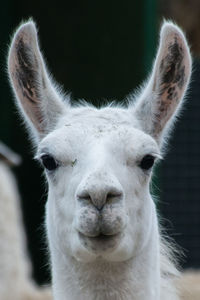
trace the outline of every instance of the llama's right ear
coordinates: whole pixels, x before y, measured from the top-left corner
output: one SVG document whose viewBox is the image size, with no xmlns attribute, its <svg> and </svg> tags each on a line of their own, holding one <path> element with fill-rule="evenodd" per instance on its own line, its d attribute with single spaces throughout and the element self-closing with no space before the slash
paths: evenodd
<svg viewBox="0 0 200 300">
<path fill-rule="evenodd" d="M 183 33 L 179 27 L 170 22 L 165 22 L 161 28 L 160 37 L 160 42 L 152 74 L 146 86 L 141 95 L 138 99 L 134 107 L 134 112 L 143 130 L 157 140 L 158 143 L 161 144 L 163 135 L 164 137 L 171 126 L 173 120 L 176 115 L 181 104 L 189 83 L 191 74 L 191 58 L 189 48 Z"/>
<path fill-rule="evenodd" d="M 66 109 L 66 105 L 62 101 L 59 94 L 53 85 L 48 75 L 43 58 L 39 49 L 36 27 L 33 21 L 30 21 L 20 26 L 16 32 L 13 38 L 9 52 L 8 59 L 8 71 L 11 83 L 15 93 L 18 105 L 28 124 L 31 128 L 36 139 L 39 140 L 54 128 L 58 118 Z"/>
</svg>

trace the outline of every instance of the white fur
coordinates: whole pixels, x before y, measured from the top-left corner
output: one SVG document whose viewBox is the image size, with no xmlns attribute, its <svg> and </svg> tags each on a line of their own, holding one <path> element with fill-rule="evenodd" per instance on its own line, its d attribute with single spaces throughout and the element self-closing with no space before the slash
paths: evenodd
<svg viewBox="0 0 200 300">
<path fill-rule="evenodd" d="M 193 270 L 189 270 L 185 272 L 184 272 L 180 278 L 177 282 L 177 286 L 180 291 L 181 300 L 199 300 L 200 298 L 200 272 L 198 271 Z"/>
<path fill-rule="evenodd" d="M 38 46 L 34 22 L 29 22 L 19 27 L 12 41 L 8 59 L 9 76 L 19 105 L 33 131 L 37 145 L 37 157 L 40 161 L 45 154 L 55 158 L 59 165 L 55 171 L 46 171 L 49 190 L 46 211 L 46 226 L 51 256 L 54 299 L 59 300 L 103 300 L 123 300 L 127 299 L 138 300 L 176 300 L 178 297 L 173 281 L 177 273 L 166 246 L 161 240 L 155 205 L 149 191 L 149 184 L 151 177 L 151 170 L 145 171 L 139 166 L 145 155 L 152 155 L 158 159 L 161 155 L 162 143 L 180 106 L 189 82 L 191 70 L 191 59 L 186 40 L 181 30 L 171 23 L 165 23 L 162 28 L 158 52 L 150 79 L 139 97 L 129 108 L 107 107 L 100 109 L 85 105 L 74 107 L 70 106 L 68 98 L 63 103 L 63 96 L 59 94 L 48 75 Z"/>
<path fill-rule="evenodd" d="M 3 153 L 4 159 L 0 159 L 0 300 L 48 300 L 52 299 L 50 288 L 38 288 L 31 277 L 31 267 L 29 259 L 26 252 L 25 234 L 23 228 L 21 212 L 19 200 L 19 194 L 15 180 L 15 179 L 8 165 L 8 159 L 10 160 L 10 154 L 9 157 L 4 156 L 8 153 Z"/>
</svg>

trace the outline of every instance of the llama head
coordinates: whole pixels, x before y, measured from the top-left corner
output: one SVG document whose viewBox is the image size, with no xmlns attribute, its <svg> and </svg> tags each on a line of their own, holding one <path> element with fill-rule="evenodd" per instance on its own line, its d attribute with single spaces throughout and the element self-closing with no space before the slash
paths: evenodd
<svg viewBox="0 0 200 300">
<path fill-rule="evenodd" d="M 49 188 L 46 219 L 48 235 L 52 254 L 69 255 L 83 261 L 90 261 L 99 257 L 112 261 L 123 261 L 133 256 L 142 249 L 151 236 L 152 228 L 155 224 L 155 213 L 154 204 L 149 192 L 149 185 L 153 164 L 160 156 L 162 142 L 180 106 L 189 82 L 191 70 L 191 60 L 189 50 L 183 34 L 177 26 L 167 22 L 162 27 L 160 37 L 160 44 L 151 76 L 145 87 L 134 103 L 127 108 L 115 107 L 107 107 L 99 109 L 85 105 L 76 107 L 71 106 L 68 100 L 61 95 L 49 76 L 38 45 L 37 34 L 33 21 L 20 26 L 13 38 L 8 57 L 8 67 L 10 79 L 20 109 L 37 144 L 37 157 L 44 166 Z"/>
</svg>

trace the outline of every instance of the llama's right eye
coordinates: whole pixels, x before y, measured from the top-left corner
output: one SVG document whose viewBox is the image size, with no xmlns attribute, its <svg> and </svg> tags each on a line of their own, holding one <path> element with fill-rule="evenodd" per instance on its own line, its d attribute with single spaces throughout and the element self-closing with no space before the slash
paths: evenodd
<svg viewBox="0 0 200 300">
<path fill-rule="evenodd" d="M 42 155 L 41 158 L 42 163 L 45 168 L 51 171 L 51 170 L 55 170 L 58 166 L 58 164 L 56 160 L 55 161 L 54 157 L 48 154 L 44 154 L 46 155 Z"/>
<path fill-rule="evenodd" d="M 143 170 L 147 170 L 151 169 L 154 163 L 155 159 L 155 157 L 151 155 L 145 155 L 141 161 L 139 165 Z"/>
</svg>

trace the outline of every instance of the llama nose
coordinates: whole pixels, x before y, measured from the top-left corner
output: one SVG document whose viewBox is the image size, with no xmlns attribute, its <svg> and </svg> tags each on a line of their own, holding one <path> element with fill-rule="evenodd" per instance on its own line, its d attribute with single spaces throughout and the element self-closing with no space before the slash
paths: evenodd
<svg viewBox="0 0 200 300">
<path fill-rule="evenodd" d="M 85 201 L 91 203 L 95 206 L 97 210 L 101 211 L 106 203 L 110 203 L 111 204 L 115 202 L 117 202 L 122 199 L 123 194 L 122 190 L 119 189 L 115 187 L 106 187 L 99 189 L 93 187 L 91 188 L 85 189 L 80 192 L 77 196 L 80 201 Z"/>
</svg>

